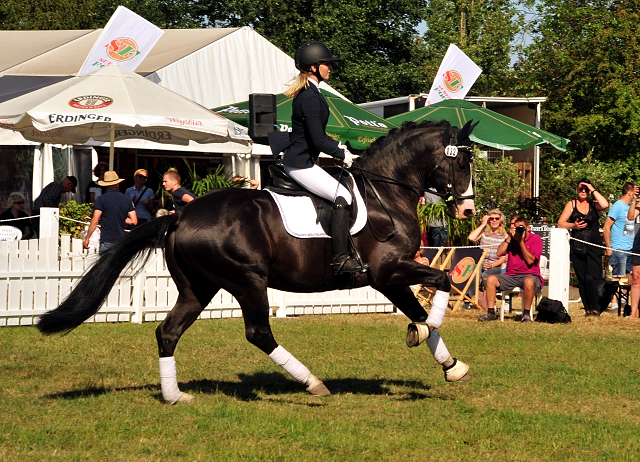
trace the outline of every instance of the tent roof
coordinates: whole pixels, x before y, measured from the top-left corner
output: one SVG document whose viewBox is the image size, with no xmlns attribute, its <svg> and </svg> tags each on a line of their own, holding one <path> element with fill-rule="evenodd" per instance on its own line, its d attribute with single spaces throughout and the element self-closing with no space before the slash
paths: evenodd
<svg viewBox="0 0 640 462">
<path fill-rule="evenodd" d="M 103 29 L 95 30 L 69 31 L 0 31 L 0 42 L 8 45 L 12 52 L 0 55 L 0 74 L 31 76 L 67 76 L 76 75 Z M 219 29 L 166 29 L 158 42 L 135 72 L 145 75 L 164 67 L 238 30 L 238 28 L 223 28 Z"/>
</svg>

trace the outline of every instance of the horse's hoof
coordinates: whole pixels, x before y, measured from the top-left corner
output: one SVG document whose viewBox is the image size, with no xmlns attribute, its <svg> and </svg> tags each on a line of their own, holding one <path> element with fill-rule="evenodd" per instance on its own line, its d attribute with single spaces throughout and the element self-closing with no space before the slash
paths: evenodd
<svg viewBox="0 0 640 462">
<path fill-rule="evenodd" d="M 181 392 L 180 396 L 176 402 L 175 404 L 181 403 L 182 404 L 192 404 L 195 400 L 195 396 L 182 392 Z"/>
<path fill-rule="evenodd" d="M 312 395 L 317 396 L 328 396 L 331 394 L 322 381 L 312 374 L 310 374 L 306 382 L 305 382 L 308 386 L 306 390 Z"/>
<path fill-rule="evenodd" d="M 468 375 L 469 365 L 460 361 L 453 357 L 454 362 L 451 366 L 447 367 L 443 367 L 445 375 L 445 380 L 448 382 L 467 382 L 471 380 L 471 377 Z"/>
<path fill-rule="evenodd" d="M 419 346 L 423 341 L 427 340 L 430 334 L 430 330 L 426 323 L 412 323 L 408 325 L 406 341 L 407 346 L 411 348 Z"/>
</svg>

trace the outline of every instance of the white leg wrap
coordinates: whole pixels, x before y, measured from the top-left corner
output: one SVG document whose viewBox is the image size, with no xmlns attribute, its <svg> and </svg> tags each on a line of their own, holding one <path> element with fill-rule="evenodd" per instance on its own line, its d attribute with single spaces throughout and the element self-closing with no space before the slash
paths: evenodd
<svg viewBox="0 0 640 462">
<path fill-rule="evenodd" d="M 180 399 L 181 395 L 177 382 L 177 376 L 175 358 L 173 357 L 163 357 L 159 358 L 159 364 L 161 383 L 162 394 L 165 401 L 174 404 Z"/>
<path fill-rule="evenodd" d="M 439 334 L 437 330 L 433 330 L 430 335 L 426 341 L 426 343 L 435 359 L 439 364 L 443 364 L 448 359 L 451 357 L 449 352 Z"/>
<path fill-rule="evenodd" d="M 288 351 L 279 345 L 269 356 L 276 365 L 280 366 L 296 380 L 301 383 L 305 383 L 310 375 L 310 371 Z"/>
<path fill-rule="evenodd" d="M 427 319 L 425 322 L 436 329 L 441 327 L 448 305 L 450 294 L 451 293 L 437 290 L 433 297 L 432 306 Z"/>
</svg>

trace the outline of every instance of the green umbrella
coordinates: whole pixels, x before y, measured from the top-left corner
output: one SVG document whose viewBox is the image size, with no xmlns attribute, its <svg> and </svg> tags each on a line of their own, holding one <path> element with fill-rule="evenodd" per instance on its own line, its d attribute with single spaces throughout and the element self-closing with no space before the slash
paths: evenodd
<svg viewBox="0 0 640 462">
<path fill-rule="evenodd" d="M 461 127 L 469 120 L 479 123 L 470 136 L 471 140 L 480 144 L 506 150 L 521 150 L 541 144 L 548 143 L 561 151 L 565 151 L 569 140 L 490 110 L 464 100 L 454 99 L 448 99 L 419 109 L 394 116 L 387 119 L 399 125 L 403 122 L 408 120 L 418 122 L 425 120 L 435 121 L 446 120 L 453 125 Z"/>
<path fill-rule="evenodd" d="M 388 120 L 359 107 L 328 91 L 320 90 L 329 104 L 330 114 L 326 130 L 327 134 L 337 141 L 348 142 L 353 149 L 364 149 L 378 138 L 387 134 L 389 130 L 398 126 Z M 249 127 L 249 101 L 214 108 L 213 111 L 245 127 Z M 277 94 L 276 98 L 278 130 L 284 132 L 291 130 L 292 99 L 282 94 Z"/>
</svg>

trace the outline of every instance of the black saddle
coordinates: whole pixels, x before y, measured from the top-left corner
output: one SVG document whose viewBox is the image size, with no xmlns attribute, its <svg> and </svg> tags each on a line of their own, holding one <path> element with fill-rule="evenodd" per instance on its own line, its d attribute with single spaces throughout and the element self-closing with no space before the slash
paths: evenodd
<svg viewBox="0 0 640 462">
<path fill-rule="evenodd" d="M 282 167 L 274 165 L 270 165 L 268 169 L 270 176 L 269 185 L 265 188 L 278 194 L 290 196 L 306 196 L 310 197 L 316 210 L 317 216 L 316 222 L 320 224 L 327 235 L 332 236 L 331 227 L 333 211 L 333 204 L 329 201 L 306 190 L 285 173 Z M 351 204 L 347 208 L 350 213 L 350 227 L 354 224 L 357 214 L 357 205 L 353 190 L 353 181 L 351 176 L 345 170 L 340 167 L 330 166 L 323 167 L 323 169 L 344 186 L 345 186 L 350 193 L 352 198 Z"/>
</svg>

